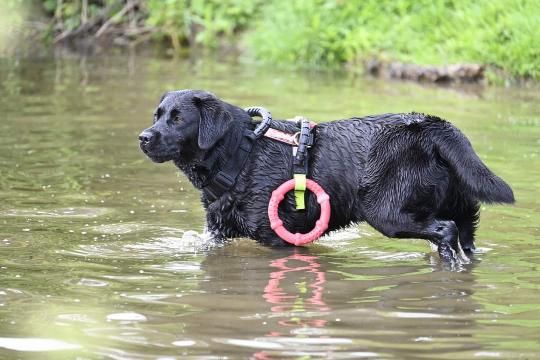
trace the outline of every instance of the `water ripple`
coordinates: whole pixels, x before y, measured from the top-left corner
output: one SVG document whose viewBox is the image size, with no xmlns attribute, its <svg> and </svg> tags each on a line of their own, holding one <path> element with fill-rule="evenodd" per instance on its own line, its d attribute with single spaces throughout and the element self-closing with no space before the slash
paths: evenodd
<svg viewBox="0 0 540 360">
<path fill-rule="evenodd" d="M 71 207 L 69 208 L 47 209 L 48 210 L 40 209 L 11 209 L 4 211 L 0 212 L 0 216 L 29 217 L 27 218 L 36 217 L 56 217 L 63 218 L 61 217 L 72 218 L 95 218 L 104 215 L 110 210 L 106 208 L 99 208 Z"/>
<path fill-rule="evenodd" d="M 54 339 L 40 338 L 20 338 L 0 337 L 0 347 L 8 349 L 17 351 L 36 352 L 47 351 L 70 350 L 80 349 L 81 346 Z"/>
</svg>

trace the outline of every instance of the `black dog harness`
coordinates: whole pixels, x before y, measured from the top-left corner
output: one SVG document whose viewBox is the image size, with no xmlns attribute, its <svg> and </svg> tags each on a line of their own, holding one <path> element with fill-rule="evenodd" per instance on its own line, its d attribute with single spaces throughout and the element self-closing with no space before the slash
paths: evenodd
<svg viewBox="0 0 540 360">
<path fill-rule="evenodd" d="M 275 129 L 271 129 L 272 118 L 270 113 L 266 109 L 259 107 L 252 107 L 244 110 L 251 116 L 259 116 L 263 119 L 259 125 L 253 131 L 245 129 L 241 132 L 233 139 L 234 145 L 229 147 L 230 151 L 226 155 L 228 159 L 221 169 L 213 169 L 217 160 L 216 156 L 211 156 L 203 162 L 203 166 L 207 167 L 212 172 L 204 184 L 203 188 L 212 202 L 218 199 L 235 185 L 237 178 L 244 167 L 257 139 L 264 136 L 289 144 L 293 145 L 293 172 L 295 179 L 300 179 L 296 183 L 304 184 L 303 189 L 300 185 L 295 191 L 297 202 L 297 209 L 305 209 L 303 197 L 305 186 L 305 180 L 308 169 L 308 148 L 312 146 L 314 142 L 314 123 L 310 123 L 307 119 L 302 118 L 296 122 L 300 131 L 294 134 L 285 133 Z"/>
</svg>

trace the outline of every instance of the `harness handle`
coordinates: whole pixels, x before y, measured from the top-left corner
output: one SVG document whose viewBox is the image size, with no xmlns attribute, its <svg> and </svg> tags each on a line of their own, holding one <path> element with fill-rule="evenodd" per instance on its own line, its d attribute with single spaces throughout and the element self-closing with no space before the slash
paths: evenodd
<svg viewBox="0 0 540 360">
<path fill-rule="evenodd" d="M 262 107 L 249 107 L 244 109 L 248 114 L 248 115 L 252 117 L 254 116 L 258 116 L 262 118 L 261 123 L 255 128 L 254 133 L 256 139 L 261 138 L 271 126 L 272 122 L 272 116 L 270 112 L 266 109 Z"/>
</svg>

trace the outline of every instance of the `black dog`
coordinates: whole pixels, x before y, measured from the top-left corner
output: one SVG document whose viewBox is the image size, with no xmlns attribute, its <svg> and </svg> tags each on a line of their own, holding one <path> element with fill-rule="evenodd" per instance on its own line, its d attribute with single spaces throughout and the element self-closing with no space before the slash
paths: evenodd
<svg viewBox="0 0 540 360">
<path fill-rule="evenodd" d="M 463 250 L 470 252 L 474 250 L 474 234 L 479 218 L 479 202 L 494 203 L 513 203 L 514 197 L 511 188 L 483 164 L 464 135 L 449 123 L 434 116 L 413 113 L 409 114 L 388 114 L 320 123 L 316 126 L 315 143 L 309 151 L 311 160 L 307 176 L 321 185 L 331 198 L 331 217 L 327 232 L 364 220 L 388 237 L 426 239 L 437 246 L 442 259 L 454 263 Z M 242 132 L 254 129 L 255 124 L 247 113 L 240 108 L 222 101 L 206 91 L 182 90 L 164 94 L 154 114 L 154 124 L 139 135 L 141 150 L 155 162 L 173 161 L 186 175 L 195 187 L 202 190 L 202 201 L 207 213 L 207 226 L 214 238 L 248 237 L 270 245 L 285 245 L 270 227 L 267 208 L 272 191 L 291 177 L 292 146 L 267 138 L 257 139 L 233 187 L 215 200 L 204 186 L 236 156 L 234 143 Z M 314 196 L 306 194 L 306 211 L 295 211 L 294 198 L 290 193 L 280 205 L 280 216 L 289 231 L 305 233 L 311 230 L 321 212 Z M 290 133 L 298 131 L 296 125 L 289 121 L 273 121 L 273 128 Z"/>
</svg>

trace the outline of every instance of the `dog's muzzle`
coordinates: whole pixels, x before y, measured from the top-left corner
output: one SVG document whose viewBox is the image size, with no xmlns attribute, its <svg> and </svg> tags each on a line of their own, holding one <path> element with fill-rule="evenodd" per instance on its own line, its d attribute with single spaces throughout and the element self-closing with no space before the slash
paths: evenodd
<svg viewBox="0 0 540 360">
<path fill-rule="evenodd" d="M 141 148 L 144 150 L 154 142 L 156 138 L 156 133 L 148 129 L 146 129 L 139 135 L 139 139 Z"/>
</svg>

